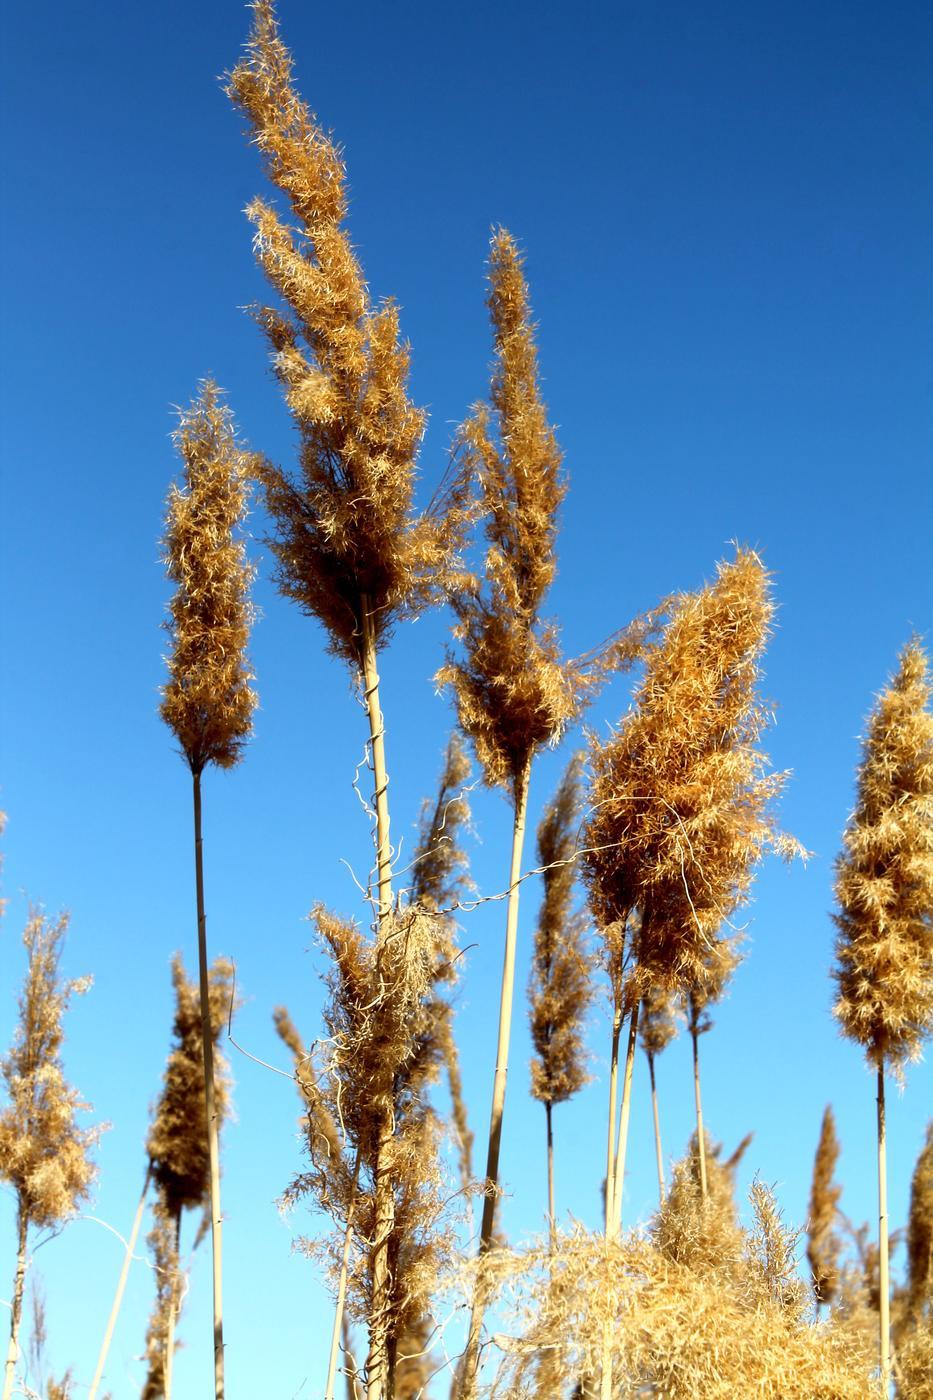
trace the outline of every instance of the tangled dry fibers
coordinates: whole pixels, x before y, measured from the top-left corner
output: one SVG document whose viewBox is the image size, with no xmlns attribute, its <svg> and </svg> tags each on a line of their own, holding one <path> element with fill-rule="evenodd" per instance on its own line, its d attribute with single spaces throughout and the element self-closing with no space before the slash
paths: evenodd
<svg viewBox="0 0 933 1400">
<path fill-rule="evenodd" d="M 902 1073 L 904 1064 L 919 1057 L 923 1042 L 933 1030 L 933 715 L 930 711 L 931 680 L 927 658 L 917 639 L 903 649 L 896 675 L 881 695 L 869 720 L 858 779 L 856 807 L 845 832 L 844 849 L 837 862 L 837 999 L 834 1009 L 843 1033 L 863 1047 L 869 1062 Z"/>
<path fill-rule="evenodd" d="M 184 466 L 182 485 L 170 488 L 164 546 L 168 577 L 177 585 L 165 626 L 172 640 L 168 680 L 163 689 L 161 715 L 175 734 L 194 775 L 200 773 L 209 762 L 228 769 L 237 762 L 251 731 L 256 697 L 250 686 L 252 674 L 245 654 L 252 614 L 248 595 L 252 575 L 238 531 L 245 519 L 248 475 L 252 458 L 237 445 L 230 412 L 222 403 L 219 389 L 209 380 L 202 384 L 199 397 L 183 415 L 175 438 Z"/>
</svg>

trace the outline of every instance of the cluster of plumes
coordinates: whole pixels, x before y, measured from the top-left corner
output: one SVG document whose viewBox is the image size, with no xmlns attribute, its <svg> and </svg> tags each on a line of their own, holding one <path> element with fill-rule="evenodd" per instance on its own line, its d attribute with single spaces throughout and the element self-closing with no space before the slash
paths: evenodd
<svg viewBox="0 0 933 1400">
<path fill-rule="evenodd" d="M 364 613 L 371 617 L 377 642 L 386 638 L 395 617 L 416 615 L 433 600 L 451 572 L 468 516 L 463 479 L 452 480 L 421 516 L 413 513 L 415 463 L 426 417 L 408 398 L 409 348 L 400 338 L 398 311 L 391 302 L 372 307 L 362 271 L 344 224 L 347 211 L 346 176 L 340 153 L 293 87 L 291 56 L 281 40 L 271 2 L 257 0 L 246 57 L 231 73 L 227 93 L 248 119 L 269 178 L 287 198 L 297 224 L 286 223 L 268 202 L 256 198 L 249 207 L 258 261 L 281 300 L 282 308 L 261 307 L 256 314 L 272 348 L 274 367 L 300 435 L 300 475 L 296 478 L 266 462 L 259 468 L 268 510 L 275 523 L 279 587 L 325 625 L 333 651 L 359 664 Z"/>
<path fill-rule="evenodd" d="M 65 914 L 51 921 L 38 911 L 31 911 L 23 935 L 28 967 L 19 999 L 19 1016 L 11 1048 L 0 1064 L 9 1102 L 0 1112 L 0 1180 L 7 1182 L 16 1194 L 20 1219 L 39 1229 L 62 1225 L 88 1197 L 97 1169 L 90 1156 L 103 1128 L 79 1128 L 75 1115 L 89 1107 L 65 1080 L 60 1054 L 64 1035 L 62 1021 L 72 996 L 86 992 L 91 978 L 63 979 L 59 966 L 69 919 Z"/>
<path fill-rule="evenodd" d="M 537 831 L 537 858 L 543 872 L 544 896 L 535 933 L 529 989 L 531 1035 L 535 1052 L 531 1065 L 531 1094 L 547 1106 L 567 1101 L 586 1083 L 583 1036 L 585 1016 L 592 999 L 591 964 L 585 944 L 587 917 L 573 908 L 578 838 L 582 809 L 581 779 L 582 755 L 574 755 L 554 797 L 547 806 Z"/>
<path fill-rule="evenodd" d="M 832 1107 L 826 1105 L 814 1165 L 809 1206 L 807 1233 L 807 1254 L 817 1306 L 831 1305 L 839 1289 L 841 1242 L 838 1234 L 840 1187 L 835 1180 L 835 1171 L 840 1152 Z"/>
<path fill-rule="evenodd" d="M 801 851 L 797 843 L 776 832 L 770 807 L 785 778 L 769 771 L 757 744 L 770 715 L 756 692 L 760 658 L 774 614 L 768 575 L 754 552 L 739 549 L 734 560 L 720 565 L 715 581 L 697 593 L 678 597 L 660 638 L 646 648 L 645 673 L 637 689 L 635 706 L 605 743 L 591 740 L 591 817 L 584 837 L 586 870 L 594 914 L 601 928 L 624 928 L 639 910 L 629 995 L 637 1000 L 659 985 L 707 1000 L 719 994 L 736 961 L 734 939 L 720 935 L 721 927 L 748 896 L 754 864 L 766 847 L 787 855 Z"/>
<path fill-rule="evenodd" d="M 837 863 L 837 1000 L 834 1010 L 844 1033 L 863 1047 L 870 1062 L 901 1072 L 905 1062 L 918 1058 L 923 1041 L 933 1030 L 933 716 L 929 708 L 931 681 L 927 657 L 915 639 L 904 648 L 896 676 L 880 697 L 868 723 L 855 807 L 844 837 L 844 850 Z"/>
<path fill-rule="evenodd" d="M 652 1060 L 662 1053 L 676 1036 L 678 1032 L 676 1002 L 670 990 L 662 985 L 655 984 L 643 995 L 638 1024 L 639 1039 L 646 1055 Z"/>
<path fill-rule="evenodd" d="M 505 1357 L 486 1393 L 501 1400 L 558 1400 L 597 1393 L 607 1324 L 613 1352 L 613 1400 L 632 1400 L 652 1393 L 670 1400 L 730 1400 L 736 1396 L 759 1396 L 766 1400 L 864 1400 L 872 1394 L 872 1341 L 834 1318 L 816 1327 L 808 1321 L 806 1291 L 796 1275 L 796 1235 L 784 1226 L 771 1191 L 756 1181 L 751 1190 L 752 1228 L 746 1231 L 739 1225 L 729 1182 L 718 1183 L 706 1208 L 719 1211 L 724 1232 L 719 1252 L 712 1232 L 700 1248 L 695 1235 L 704 1227 L 696 1169 L 681 1163 L 671 1196 L 646 1237 L 635 1233 L 615 1242 L 578 1229 L 557 1238 L 554 1249 L 517 1254 L 498 1250 L 493 1261 L 501 1288 L 500 1307 L 507 1317 L 510 1302 L 516 1326 L 492 1339 Z"/>
<path fill-rule="evenodd" d="M 561 454 L 540 395 L 536 348 L 521 255 L 511 235 L 501 228 L 492 240 L 489 305 L 494 333 L 495 361 L 489 406 L 478 405 L 461 431 L 461 456 L 478 482 L 486 532 L 485 587 L 475 576 L 452 592 L 451 602 L 458 620 L 454 633 L 463 646 L 463 660 L 450 657 L 437 678 L 453 688 L 461 728 L 471 738 L 488 784 L 514 791 L 536 750 L 559 739 L 608 670 L 634 658 L 651 623 L 634 624 L 598 656 L 577 662 L 561 661 L 556 624 L 541 621 L 541 607 L 555 573 L 557 514 L 565 489 L 560 476 Z"/>
<path fill-rule="evenodd" d="M 907 1248 L 907 1276 L 904 1290 L 895 1300 L 894 1314 L 895 1368 L 899 1396 L 904 1400 L 933 1400 L 933 1119 L 927 1126 L 926 1138 L 913 1173 L 906 1240 Z"/>
<path fill-rule="evenodd" d="M 439 1125 L 426 1093 L 443 1062 L 440 1048 L 431 1032 L 431 1004 L 438 973 L 439 918 L 413 905 L 382 919 L 378 944 L 355 925 L 318 907 L 312 916 L 332 962 L 325 1019 L 327 1055 L 318 1070 L 293 1035 L 293 1050 L 302 1066 L 297 1077 L 308 1111 L 310 1169 L 297 1176 L 282 1197 L 287 1207 L 310 1194 L 340 1225 L 353 1220 L 354 1245 L 349 1276 L 348 1306 L 354 1319 L 370 1321 L 373 1309 L 371 1258 L 376 1231 L 378 1172 L 393 1184 L 394 1214 L 388 1249 L 389 1285 L 383 1321 L 392 1340 L 416 1334 L 422 1326 L 435 1280 L 449 1243 L 442 1215 L 442 1184 L 438 1154 Z M 308 1245 L 310 1251 L 325 1254 L 334 1279 L 339 1272 L 343 1241 L 342 1232 L 322 1246 Z M 383 1133 L 387 1115 L 395 1129 L 388 1141 Z M 288 1029 L 287 1015 L 279 1013 L 280 1034 Z"/>
<path fill-rule="evenodd" d="M 200 773 L 209 762 L 228 769 L 237 762 L 251 731 L 256 697 L 250 686 L 252 675 L 245 652 L 252 616 L 249 591 L 252 575 L 238 531 L 245 517 L 251 456 L 237 445 L 231 415 L 215 383 L 204 381 L 199 396 L 181 418 L 175 439 L 184 464 L 183 484 L 171 486 L 163 545 L 168 576 L 177 585 L 165 626 L 172 640 L 168 680 L 163 689 L 161 716 L 173 731 L 194 774 Z"/>
<path fill-rule="evenodd" d="M 163 1394 L 167 1342 L 181 1303 L 183 1284 L 179 1255 L 181 1217 L 185 1210 L 202 1210 L 196 1245 L 209 1227 L 210 1191 L 210 1166 L 205 1102 L 202 1027 L 199 986 L 187 978 L 180 954 L 171 960 L 175 1005 L 171 1046 L 146 1145 L 150 1173 L 156 1189 L 153 1228 L 148 1237 L 156 1287 L 146 1343 L 148 1370 L 142 1400 L 154 1400 Z M 230 1087 L 226 1064 L 216 1047 L 233 1011 L 234 967 L 228 960 L 218 957 L 208 971 L 208 995 L 211 1029 L 214 1045 L 214 1101 L 220 1127 L 229 1111 Z"/>
</svg>

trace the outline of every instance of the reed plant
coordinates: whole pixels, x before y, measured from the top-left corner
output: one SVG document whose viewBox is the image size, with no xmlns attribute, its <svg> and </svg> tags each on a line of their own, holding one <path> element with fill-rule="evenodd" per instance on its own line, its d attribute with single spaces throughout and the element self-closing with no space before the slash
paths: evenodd
<svg viewBox="0 0 933 1400">
<path fill-rule="evenodd" d="M 213 1271 L 213 1343 L 215 1400 L 222 1400 L 224 1389 L 224 1349 L 222 1289 L 222 1223 L 218 1134 L 220 1118 L 214 1074 L 204 888 L 202 821 L 202 774 L 210 764 L 227 770 L 239 762 L 251 731 L 256 698 L 249 682 L 253 679 L 245 651 L 252 617 L 249 590 L 252 574 L 241 535 L 252 459 L 237 442 L 231 414 L 214 382 L 205 380 L 195 401 L 182 415 L 175 439 L 183 464 L 183 484 L 171 487 L 163 545 L 168 576 L 176 586 L 165 627 L 170 637 L 169 676 L 163 688 L 161 715 L 177 739 L 192 778 L 197 932 L 206 1134 L 210 1165 L 210 1223 Z"/>
<path fill-rule="evenodd" d="M 488 305 L 493 329 L 494 357 L 489 403 L 477 405 L 460 432 L 460 458 L 477 480 L 486 541 L 483 577 L 468 577 L 450 591 L 457 645 L 437 677 L 452 690 L 460 726 L 473 744 L 486 785 L 504 791 L 513 813 L 503 965 L 479 1252 L 482 1259 L 492 1246 L 500 1184 L 500 1159 L 513 1002 L 521 872 L 532 762 L 542 748 L 557 742 L 610 670 L 637 654 L 645 628 L 642 624 L 619 634 L 608 647 L 577 661 L 562 660 L 557 626 L 541 612 L 554 575 L 558 509 L 566 489 L 561 474 L 562 455 L 541 394 L 529 295 L 519 246 L 507 229 L 498 229 L 491 242 Z M 467 1400 L 475 1383 L 484 1306 L 480 1271 L 461 1373 L 461 1400 Z"/>
<path fill-rule="evenodd" d="M 255 312 L 271 348 L 274 369 L 299 434 L 299 471 L 293 475 L 264 460 L 257 469 L 275 531 L 272 542 L 280 591 L 324 625 L 330 649 L 348 663 L 359 680 L 367 716 L 374 785 L 377 946 L 381 957 L 392 919 L 392 857 L 385 737 L 377 657 L 399 619 L 416 617 L 433 603 L 456 570 L 456 556 L 469 515 L 465 477 L 448 477 L 423 513 L 413 509 L 417 456 L 426 416 L 408 397 L 409 347 L 401 338 L 398 309 L 391 301 L 373 305 L 345 225 L 347 202 L 345 171 L 338 150 L 294 88 L 291 56 L 281 40 L 272 4 L 257 0 L 246 55 L 230 75 L 227 90 L 232 101 L 246 116 L 269 179 L 287 199 L 296 223 L 289 225 L 269 202 L 256 198 L 249 207 L 258 260 L 280 301 Z M 391 1314 L 388 1244 L 393 1232 L 393 1185 L 385 1163 L 392 1154 L 391 1081 L 387 1071 L 372 1088 L 379 1117 L 377 1186 L 378 1212 L 371 1263 L 374 1285 L 367 1376 L 367 1400 L 381 1400 L 387 1393 L 390 1340 L 384 1322 Z"/>
<path fill-rule="evenodd" d="M 103 1128 L 78 1126 L 77 1114 L 90 1108 L 65 1079 L 61 1055 L 64 1036 L 63 1019 L 72 997 L 86 993 L 92 983 L 90 977 L 67 979 L 61 973 L 61 961 L 69 916 L 50 919 L 37 909 L 31 910 L 22 936 L 27 959 L 25 976 L 18 1003 L 19 1013 L 11 1048 L 0 1063 L 8 1103 L 0 1111 L 0 1179 L 10 1187 L 16 1199 L 16 1259 L 10 1310 L 10 1328 L 3 1383 L 3 1400 L 10 1400 L 15 1383 L 30 1230 L 60 1230 L 88 1198 L 97 1170 L 91 1154 Z"/>
<path fill-rule="evenodd" d="M 856 806 L 846 828 L 836 870 L 836 964 L 833 972 L 838 994 L 834 1008 L 842 1033 L 861 1046 L 877 1080 L 878 1225 L 880 1362 L 883 1387 L 890 1385 L 890 1295 L 888 1238 L 885 1071 L 902 1080 L 907 1063 L 917 1059 L 933 1027 L 933 978 L 929 975 L 933 953 L 933 717 L 929 705 L 932 686 L 927 656 L 916 637 L 903 648 L 895 675 L 881 693 L 868 720 L 857 784 Z"/>
</svg>

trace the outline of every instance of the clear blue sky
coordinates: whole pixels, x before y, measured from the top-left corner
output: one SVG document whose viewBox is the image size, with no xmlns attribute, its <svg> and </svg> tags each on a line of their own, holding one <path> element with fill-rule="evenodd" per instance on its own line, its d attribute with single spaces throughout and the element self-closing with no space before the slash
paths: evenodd
<svg viewBox="0 0 933 1400">
<path fill-rule="evenodd" d="M 778 710 L 769 748 L 778 766 L 792 768 L 782 820 L 815 854 L 806 869 L 765 868 L 748 914 L 748 956 L 703 1048 L 707 1120 L 727 1148 L 755 1130 L 741 1176 L 776 1182 L 789 1219 L 803 1220 L 820 1114 L 833 1101 L 842 1141 L 843 1206 L 857 1222 L 874 1215 L 874 1087 L 856 1049 L 838 1039 L 830 1013 L 832 863 L 850 807 L 862 720 L 912 628 L 931 634 L 931 14 L 921 3 L 641 4 L 314 6 L 282 0 L 280 15 L 304 94 L 347 151 L 354 236 L 374 295 L 395 295 L 413 346 L 415 395 L 432 413 L 421 462 L 425 492 L 441 472 L 453 427 L 485 389 L 490 351 L 483 276 L 490 224 L 505 223 L 526 248 L 547 394 L 570 476 L 552 604 L 571 653 L 584 650 L 672 589 L 698 587 L 735 538 L 759 548 L 776 577 L 780 626 L 767 655 L 767 690 Z M 237 59 L 249 18 L 237 4 L 7 7 L 3 22 L 4 241 L 1 806 L 7 810 L 0 1045 L 12 1030 L 26 897 L 73 911 L 66 966 L 97 981 L 69 1016 L 68 1074 L 112 1127 L 102 1142 L 95 1216 L 125 1231 L 142 1181 L 148 1104 L 158 1090 L 171 1021 L 169 956 L 178 947 L 195 966 L 188 778 L 157 715 L 166 595 L 157 544 L 172 458 L 173 411 L 210 371 L 226 389 L 248 442 L 287 464 L 295 439 L 246 305 L 265 296 L 242 208 L 264 184 L 217 76 Z M 269 1014 L 284 999 L 309 1039 L 319 1028 L 321 964 L 303 916 L 316 900 L 361 912 L 342 858 L 365 869 L 368 837 L 351 785 L 365 730 L 343 667 L 324 656 L 321 631 L 271 590 L 256 514 L 260 619 L 252 649 L 263 706 L 242 768 L 205 782 L 210 948 L 235 957 L 245 1003 L 237 1037 L 256 1056 L 286 1066 Z M 331 1309 L 311 1266 L 288 1251 L 311 1217 L 281 1221 L 273 1202 L 301 1163 L 292 1086 L 233 1052 L 238 1120 L 225 1137 L 226 1302 L 230 1400 L 317 1394 Z M 395 834 L 409 832 L 437 772 L 451 714 L 432 686 L 450 620 L 441 614 L 400 630 L 383 666 Z M 82 1218 L 35 1256 L 48 1296 L 51 1364 L 89 1382 L 120 1259 L 119 1245 L 100 1225 Z M 458 1022 L 472 1122 L 484 1138 L 504 910 L 491 904 L 464 922 L 469 951 Z M 594 1085 L 556 1117 L 559 1207 L 595 1225 L 604 1152 L 606 1013 L 600 1007 L 591 1027 Z M 518 1241 L 543 1225 L 543 1110 L 528 1099 L 524 1014 L 515 1031 L 504 1146 L 505 1228 Z M 889 1106 L 892 1223 L 904 1221 L 909 1177 L 933 1100 L 931 1070 L 920 1065 Z M 201 1250 L 180 1335 L 177 1400 L 205 1393 L 210 1260 Z M 135 1265 L 108 1373 L 116 1400 L 137 1394 L 151 1276 Z M 496 793 L 475 798 L 474 876 L 484 894 L 504 887 L 508 809 Z M 679 1041 L 660 1063 L 666 1153 L 682 1152 L 692 1125 L 688 1047 Z M 646 1219 L 654 1192 L 649 1106 L 638 1066 L 626 1219 Z M 0 1196 L 0 1297 L 9 1297 L 14 1250 L 11 1203 Z M 568 747 L 535 768 L 533 817 L 557 781 Z M 522 910 L 519 985 L 523 986 L 539 891 L 529 885 Z M 629 692 L 617 682 L 593 715 L 600 726 L 624 710 Z"/>
</svg>

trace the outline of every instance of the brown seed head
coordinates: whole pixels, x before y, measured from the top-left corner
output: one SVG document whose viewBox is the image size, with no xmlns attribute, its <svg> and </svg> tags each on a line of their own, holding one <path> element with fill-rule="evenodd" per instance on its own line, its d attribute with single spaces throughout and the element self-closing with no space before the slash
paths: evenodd
<svg viewBox="0 0 933 1400">
<path fill-rule="evenodd" d="M 645 1053 L 653 1057 L 659 1055 L 678 1034 L 676 1002 L 670 991 L 662 986 L 655 985 L 651 987 L 643 998 L 638 1025 L 640 1042 Z"/>
<path fill-rule="evenodd" d="M 285 223 L 270 205 L 257 198 L 246 211 L 254 225 L 256 257 L 281 301 L 282 309 L 262 308 L 256 313 L 272 349 L 274 367 L 300 435 L 300 474 L 295 477 L 264 461 L 258 471 L 276 530 L 277 581 L 282 592 L 325 625 L 333 651 L 359 666 L 364 613 L 371 618 L 378 645 L 387 639 L 395 618 L 415 616 L 433 601 L 455 570 L 455 557 L 468 521 L 465 476 L 459 475 L 440 491 L 424 514 L 413 513 L 416 456 L 425 428 L 425 414 L 408 399 L 409 346 L 401 340 L 397 308 L 389 302 L 374 308 L 346 228 L 345 170 L 340 152 L 293 88 L 291 55 L 282 43 L 272 3 L 257 0 L 246 56 L 230 75 L 227 94 L 247 117 L 270 179 L 288 198 L 296 224 Z"/>
<path fill-rule="evenodd" d="M 919 1058 L 922 1045 L 933 1029 L 933 715 L 929 707 L 931 680 L 927 658 L 917 639 L 904 647 L 895 677 L 881 694 L 869 720 L 858 781 L 856 808 L 846 829 L 836 869 L 837 927 L 835 980 L 839 991 L 834 1011 L 843 1032 L 863 1047 L 870 1062 L 879 1066 L 887 1063 L 899 1074 L 906 1062 Z"/>
<path fill-rule="evenodd" d="M 173 1026 L 173 1042 L 166 1065 L 162 1091 L 157 1102 L 147 1143 L 152 1172 L 165 1212 L 174 1219 L 183 1210 L 209 1206 L 209 1162 L 204 1096 L 204 1074 L 199 987 L 186 977 L 181 957 L 177 953 L 172 961 L 172 976 L 176 1002 Z M 214 1095 L 219 1127 L 229 1110 L 229 1079 L 225 1064 L 216 1047 L 228 1021 L 233 990 L 234 969 L 230 962 L 219 957 L 209 971 L 210 1018 L 215 1049 L 215 1080 Z"/>
<path fill-rule="evenodd" d="M 584 941 L 587 924 L 586 916 L 573 912 L 573 894 L 576 872 L 575 861 L 582 807 L 581 782 L 582 754 L 573 757 L 554 797 L 548 805 L 537 831 L 538 863 L 543 867 L 544 897 L 536 929 L 529 986 L 530 1023 L 535 1055 L 531 1063 L 531 1094 L 542 1103 L 554 1105 L 572 1097 L 586 1082 L 583 1039 L 585 1015 L 592 999 L 591 963 Z"/>
<path fill-rule="evenodd" d="M 798 844 L 776 832 L 771 807 L 786 775 L 770 773 L 757 743 L 770 715 L 757 693 L 760 660 L 773 613 L 768 576 L 754 552 L 739 549 L 734 561 L 720 565 L 714 582 L 696 594 L 679 597 L 660 639 L 647 649 L 645 674 L 636 694 L 636 704 L 606 743 L 591 740 L 591 817 L 583 843 L 589 848 L 585 867 L 595 919 L 601 927 L 628 923 L 636 909 L 641 911 L 630 995 L 641 996 L 658 984 L 681 990 L 719 990 L 734 956 L 729 941 L 718 938 L 720 928 L 748 896 L 755 864 L 767 846 L 787 855 L 802 852 Z"/>
<path fill-rule="evenodd" d="M 501 228 L 492 240 L 489 301 L 496 355 L 491 388 L 491 409 L 480 404 L 461 431 L 462 457 L 477 480 L 486 524 L 485 588 L 475 579 L 454 592 L 451 599 L 458 621 L 454 634 L 463 647 L 463 660 L 450 656 L 437 679 L 453 689 L 460 725 L 473 742 L 488 784 L 513 790 L 534 752 L 558 739 L 611 669 L 630 662 L 639 649 L 647 624 L 640 624 L 619 635 L 607 650 L 579 662 L 562 661 L 556 625 L 541 619 L 541 606 L 554 575 L 557 511 L 566 489 L 560 477 L 561 453 L 541 399 L 534 335 L 521 255 L 511 235 Z"/>
<path fill-rule="evenodd" d="M 169 495 L 164 546 L 168 576 L 177 586 L 165 626 L 172 640 L 168 680 L 163 688 L 162 717 L 173 731 L 194 774 L 212 762 L 227 769 L 236 763 L 251 732 L 256 697 L 249 684 L 252 674 L 245 654 L 252 614 L 248 595 L 252 572 L 236 532 L 245 517 L 249 456 L 236 445 L 230 411 L 222 404 L 219 389 L 210 381 L 203 382 L 199 397 L 183 415 L 175 439 L 184 462 L 183 486 L 173 486 Z"/>
<path fill-rule="evenodd" d="M 908 1284 L 910 1306 L 915 1315 L 925 1314 L 929 1325 L 933 1326 L 933 1119 L 928 1123 L 925 1144 L 917 1160 L 912 1178 L 909 1215 L 907 1232 Z"/>
<path fill-rule="evenodd" d="M 19 1016 L 11 1049 L 0 1063 L 0 1072 L 7 1087 L 8 1103 L 0 1113 L 0 1178 L 12 1187 L 27 1223 L 42 1228 L 60 1227 L 88 1197 L 97 1169 L 89 1155 L 104 1128 L 79 1129 L 75 1114 L 89 1107 L 65 1081 L 62 1064 L 63 1017 L 72 995 L 87 992 L 91 978 L 64 980 L 59 968 L 68 919 L 66 914 L 51 922 L 40 912 L 32 910 L 22 937 L 27 951 L 27 970 L 19 1002 Z"/>
<path fill-rule="evenodd" d="M 827 1104 L 823 1117 L 819 1142 L 814 1162 L 809 1209 L 807 1254 L 817 1303 L 831 1305 L 839 1289 L 841 1242 L 837 1233 L 839 1218 L 838 1203 L 843 1190 L 833 1179 L 840 1151 L 832 1108 Z"/>
</svg>

